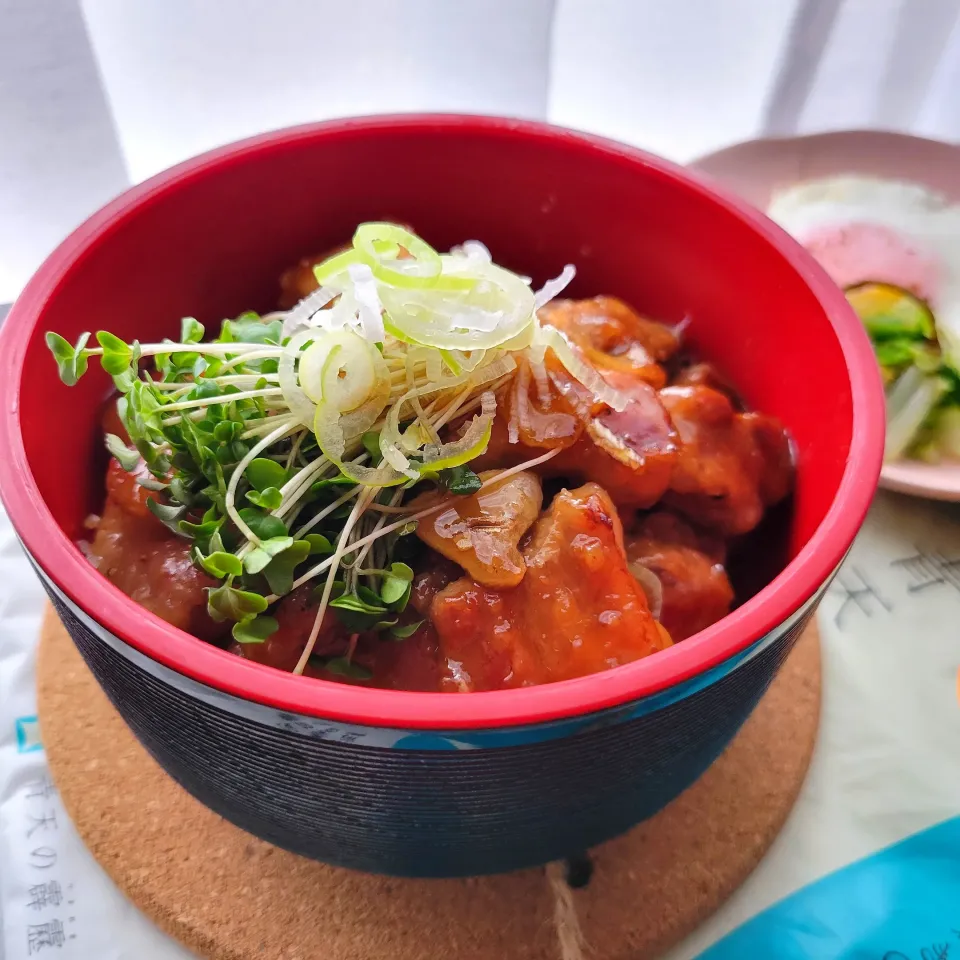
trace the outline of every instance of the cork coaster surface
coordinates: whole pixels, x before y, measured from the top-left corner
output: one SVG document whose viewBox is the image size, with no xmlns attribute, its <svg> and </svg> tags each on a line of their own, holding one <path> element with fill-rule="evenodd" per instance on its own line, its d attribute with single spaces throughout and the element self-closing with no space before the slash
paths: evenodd
<svg viewBox="0 0 960 960">
<path fill-rule="evenodd" d="M 530 870 L 499 877 L 441 881 L 388 879 L 337 869 L 294 856 L 253 838 L 202 806 L 167 776 L 135 739 L 97 685 L 52 610 L 43 627 L 38 667 L 39 709 L 44 745 L 64 804 L 84 842 L 123 892 L 164 930 L 205 959 L 224 960 L 556 960 L 561 956 L 553 921 L 555 900 L 543 870 Z M 730 747 L 703 778 L 656 817 L 592 852 L 595 869 L 590 885 L 572 894 L 590 960 L 640 960 L 657 956 L 695 928 L 729 896 L 756 865 L 780 829 L 800 789 L 815 742 L 820 706 L 820 656 L 815 626 L 807 630 L 759 706 Z"/>
</svg>

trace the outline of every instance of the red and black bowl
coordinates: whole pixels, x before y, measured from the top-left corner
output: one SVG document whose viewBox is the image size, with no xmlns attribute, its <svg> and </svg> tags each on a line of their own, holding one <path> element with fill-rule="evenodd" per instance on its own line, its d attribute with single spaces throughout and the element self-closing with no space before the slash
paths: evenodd
<svg viewBox="0 0 960 960">
<path fill-rule="evenodd" d="M 885 412 L 878 374 L 867 339 L 844 298 L 800 247 L 759 213 L 666 162 L 619 144 L 532 123 L 458 116 L 349 119 L 272 133 L 205 154 L 128 191 L 81 226 L 49 257 L 12 308 L 0 336 L 0 493 L 10 517 L 65 626 L 111 701 L 154 758 L 195 797 L 241 828 L 284 848 L 329 863 L 393 875 L 448 876 L 497 872 L 548 862 L 592 847 L 655 813 L 697 779 L 737 732 L 782 664 L 854 538 L 874 492 L 882 455 Z M 341 243 L 361 221 L 386 217 L 410 223 L 439 249 L 475 237 L 489 246 L 497 260 L 541 282 L 572 261 L 578 271 L 572 295 L 614 294 L 666 322 L 690 317 L 689 336 L 700 355 L 718 362 L 753 408 L 780 417 L 796 445 L 797 485 L 783 535 L 784 564 L 768 584 L 716 625 L 648 659 L 582 679 L 517 690 L 459 695 L 373 690 L 287 675 L 205 644 L 146 612 L 103 578 L 75 545 L 86 514 L 99 506 L 103 484 L 98 415 L 111 383 L 97 368 L 72 389 L 61 385 L 43 337 L 51 329 L 73 341 L 83 330 L 110 329 L 126 339 L 154 340 L 177 333 L 182 315 L 209 323 L 274 304 L 280 272 L 300 257 Z"/>
</svg>

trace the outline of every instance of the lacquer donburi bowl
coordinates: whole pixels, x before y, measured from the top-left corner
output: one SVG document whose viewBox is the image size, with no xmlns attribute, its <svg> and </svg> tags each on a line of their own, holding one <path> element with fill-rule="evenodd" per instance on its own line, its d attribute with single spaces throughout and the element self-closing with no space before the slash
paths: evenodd
<svg viewBox="0 0 960 960">
<path fill-rule="evenodd" d="M 844 298 L 800 247 L 760 214 L 664 161 L 625 146 L 537 124 L 475 117 L 411 116 L 339 121 L 267 134 L 193 159 L 123 194 L 78 229 L 46 261 L 13 307 L 0 336 L 0 496 L 68 631 L 104 690 L 153 757 L 193 795 L 241 828 L 287 849 L 335 864 L 390 874 L 441 876 L 489 873 L 542 863 L 592 847 L 652 815 L 698 778 L 739 730 L 790 650 L 863 520 L 877 481 L 883 446 L 883 403 L 873 352 Z M 512 691 L 458 695 L 372 690 L 286 675 L 204 644 L 147 613 L 101 577 L 74 544 L 86 515 L 99 506 L 103 480 L 97 413 L 111 385 L 98 368 L 70 390 L 61 384 L 42 337 L 51 328 L 72 340 L 83 330 L 109 329 L 128 339 L 154 340 L 178 331 L 181 315 L 212 323 L 247 310 L 272 308 L 281 271 L 300 257 L 341 243 L 360 221 L 385 217 L 409 223 L 439 249 L 473 238 L 487 243 L 497 260 L 541 282 L 572 261 L 578 269 L 572 295 L 615 294 L 666 322 L 690 318 L 688 335 L 699 353 L 719 363 L 753 407 L 781 418 L 795 438 L 797 481 L 784 548 L 788 561 L 771 583 L 716 625 L 646 660 L 582 679 Z"/>
</svg>

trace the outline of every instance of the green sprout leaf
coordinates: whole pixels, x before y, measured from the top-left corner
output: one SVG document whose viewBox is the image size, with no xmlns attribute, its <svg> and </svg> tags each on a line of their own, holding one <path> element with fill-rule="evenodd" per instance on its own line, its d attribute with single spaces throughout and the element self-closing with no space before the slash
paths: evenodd
<svg viewBox="0 0 960 960">
<path fill-rule="evenodd" d="M 262 458 L 255 458 L 247 467 L 244 474 L 247 479 L 257 491 L 263 491 L 269 488 L 281 488 L 287 480 L 287 474 L 284 468 L 273 460 Z"/>
<path fill-rule="evenodd" d="M 129 472 L 135 470 L 139 464 L 141 459 L 139 454 L 136 450 L 129 447 L 116 435 L 109 433 L 105 435 L 105 445 L 108 451 L 120 464 L 123 469 Z"/>
<path fill-rule="evenodd" d="M 63 383 L 68 386 L 74 386 L 87 369 L 89 352 L 84 349 L 91 335 L 87 332 L 82 333 L 73 347 L 61 336 L 52 332 L 48 332 L 45 338 L 46 344 L 51 351 L 57 363 L 60 377 Z"/>
<path fill-rule="evenodd" d="M 354 663 L 345 657 L 336 657 L 325 659 L 311 657 L 311 664 L 336 675 L 358 680 L 371 680 L 373 675 L 369 669 L 359 664 Z"/>
<path fill-rule="evenodd" d="M 410 567 L 403 563 L 392 563 L 389 571 L 383 578 L 380 594 L 382 601 L 391 609 L 397 612 L 403 612 L 409 600 L 414 573 Z"/>
<path fill-rule="evenodd" d="M 346 593 L 330 601 L 330 606 L 334 608 L 340 621 L 350 630 L 354 632 L 361 632 L 373 629 L 388 611 L 378 596 L 366 587 L 358 586 L 355 593 Z"/>
<path fill-rule="evenodd" d="M 246 492 L 246 497 L 250 502 L 263 509 L 268 511 L 272 511 L 278 509 L 282 502 L 282 495 L 279 489 L 275 487 L 268 487 L 261 491 L 254 490 Z"/>
<path fill-rule="evenodd" d="M 231 630 L 234 640 L 242 644 L 256 644 L 263 643 L 280 628 L 278 622 L 274 617 L 260 615 L 248 620 L 235 623 Z"/>
<path fill-rule="evenodd" d="M 466 466 L 457 466 L 441 470 L 438 475 L 438 482 L 441 487 L 456 495 L 470 495 L 479 491 L 482 486 L 482 482 L 478 475 Z"/>
<path fill-rule="evenodd" d="M 332 554 L 335 550 L 334 546 L 327 537 L 321 534 L 308 534 L 304 539 L 309 545 L 309 556 L 323 556 Z"/>
<path fill-rule="evenodd" d="M 239 516 L 252 531 L 260 541 L 267 540 L 278 537 L 286 537 L 288 533 L 286 526 L 280 519 L 253 507 L 247 507 L 239 510 Z"/>
<path fill-rule="evenodd" d="M 106 331 L 97 331 L 96 338 L 103 350 L 101 358 L 101 366 L 108 373 L 115 377 L 119 376 L 128 372 L 133 361 L 133 348 L 116 336 Z"/>
<path fill-rule="evenodd" d="M 184 317 L 181 321 L 181 332 L 180 341 L 185 344 L 190 343 L 198 343 L 202 341 L 205 333 L 204 327 L 195 318 L 189 317 Z"/>
<path fill-rule="evenodd" d="M 125 396 L 126 401 L 124 423 L 131 437 L 149 465 L 156 452 L 151 450 L 148 455 L 141 447 L 139 441 L 164 445 L 166 438 L 161 421 L 162 413 L 162 405 L 156 395 L 154 386 L 138 379 L 134 381 L 129 391 Z M 190 420 L 184 420 L 185 425 Z"/>
<path fill-rule="evenodd" d="M 411 584 L 402 582 L 392 578 L 385 578 L 384 584 L 381 590 L 381 595 L 391 610 L 399 613 L 404 611 L 409 601 L 411 593 Z"/>
<path fill-rule="evenodd" d="M 294 542 L 293 538 L 281 535 L 261 541 L 260 545 L 245 555 L 243 562 L 243 566 L 247 573 L 256 574 L 264 571 L 274 558 L 293 546 Z"/>
<path fill-rule="evenodd" d="M 231 420 L 224 420 L 217 423 L 214 428 L 213 435 L 215 441 L 222 443 L 229 443 L 239 438 L 244 428 L 242 422 Z"/>
<path fill-rule="evenodd" d="M 205 400 L 214 399 L 220 397 L 222 393 L 220 386 L 215 380 L 211 380 L 204 378 L 200 378 L 187 395 L 187 400 Z"/>
<path fill-rule="evenodd" d="M 371 463 L 374 467 L 379 465 L 383 458 L 380 446 L 380 431 L 368 431 L 362 435 L 362 443 L 366 451 L 369 455 L 371 459 Z"/>
<path fill-rule="evenodd" d="M 330 596 L 332 601 L 343 595 L 345 591 L 345 583 L 339 579 L 333 582 Z M 311 593 L 311 599 L 319 603 L 326 586 L 322 583 L 318 583 L 313 589 Z"/>
<path fill-rule="evenodd" d="M 225 466 L 229 466 L 237 463 L 245 457 L 249 451 L 248 445 L 244 442 L 240 440 L 236 440 L 231 443 L 222 445 L 216 449 L 215 455 L 218 462 Z"/>
<path fill-rule="evenodd" d="M 222 535 L 222 528 L 220 523 L 218 523 L 216 528 L 209 537 L 210 550 L 213 552 L 224 551 L 225 547 Z"/>
<path fill-rule="evenodd" d="M 268 345 L 279 345 L 282 335 L 282 320 L 264 321 L 255 312 L 248 312 L 233 320 L 224 320 L 221 329 L 217 342 L 226 343 L 234 342 L 253 343 Z"/>
<path fill-rule="evenodd" d="M 179 523 L 187 512 L 187 507 L 183 505 L 170 505 L 158 503 L 154 498 L 148 498 L 146 502 L 147 506 L 151 513 L 155 516 L 169 529 L 177 535 L 182 535 L 179 527 Z"/>
<path fill-rule="evenodd" d="M 152 492 L 164 492 L 169 489 L 169 485 L 158 480 L 150 476 L 141 476 L 136 478 L 136 483 L 139 485 Z"/>
<path fill-rule="evenodd" d="M 240 576 L 243 571 L 243 562 L 234 554 L 221 551 L 216 551 L 207 556 L 197 551 L 197 559 L 204 570 L 216 579 L 224 579 L 228 577 Z"/>
<path fill-rule="evenodd" d="M 178 532 L 198 542 L 209 540 L 215 535 L 223 523 L 223 519 L 206 519 L 206 513 L 205 518 L 202 523 L 196 524 L 186 520 L 180 520 L 178 524 Z M 218 549 L 223 547 L 221 542 Z"/>
<path fill-rule="evenodd" d="M 120 374 L 113 376 L 113 381 L 115 386 L 120 393 L 126 393 L 130 391 L 136 378 L 136 371 L 132 366 Z"/>
<path fill-rule="evenodd" d="M 330 605 L 336 608 L 378 617 L 388 611 L 384 604 L 371 602 L 362 598 L 358 593 L 341 594 L 341 596 L 331 601 Z M 367 589 L 359 586 L 358 590 Z"/>
<path fill-rule="evenodd" d="M 393 636 L 398 639 L 405 639 L 413 635 L 426 622 L 423 620 L 419 620 L 412 623 L 393 627 L 390 631 Z"/>
<path fill-rule="evenodd" d="M 259 594 L 237 589 L 228 582 L 216 588 L 207 588 L 207 609 L 211 618 L 218 622 L 232 620 L 239 623 L 247 621 L 266 610 L 267 606 L 266 599 Z"/>
<path fill-rule="evenodd" d="M 294 572 L 296 567 L 306 559 L 311 548 L 306 540 L 300 540 L 292 543 L 288 548 L 276 555 L 262 571 L 272 593 L 278 596 L 283 596 L 293 590 Z"/>
<path fill-rule="evenodd" d="M 414 578 L 414 570 L 405 563 L 395 562 L 390 565 L 389 571 L 390 575 L 395 578 L 407 582 L 412 582 Z"/>
<path fill-rule="evenodd" d="M 317 500 L 324 502 L 331 502 L 339 497 L 345 492 L 341 487 L 351 487 L 357 485 L 354 480 L 341 475 L 336 477 L 323 479 L 315 482 L 311 485 L 308 495 L 303 500 L 307 503 Z"/>
<path fill-rule="evenodd" d="M 193 503 L 193 497 L 183 481 L 182 477 L 174 477 L 169 483 L 168 488 L 171 499 L 177 502 L 188 506 Z"/>
</svg>

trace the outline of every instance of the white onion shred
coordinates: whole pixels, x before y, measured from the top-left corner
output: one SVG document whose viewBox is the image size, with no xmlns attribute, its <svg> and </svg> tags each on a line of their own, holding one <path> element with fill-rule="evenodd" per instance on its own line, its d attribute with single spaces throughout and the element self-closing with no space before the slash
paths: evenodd
<svg viewBox="0 0 960 960">
<path fill-rule="evenodd" d="M 382 316 L 382 307 L 375 278 L 370 267 L 365 264 L 353 264 L 348 267 L 348 273 L 353 283 L 353 291 L 358 307 L 360 326 L 364 336 L 369 343 L 383 343 L 385 336 L 385 331 Z"/>
<path fill-rule="evenodd" d="M 575 277 L 576 271 L 573 265 L 567 264 L 556 278 L 547 281 L 540 290 L 535 293 L 534 302 L 537 310 L 553 299 L 569 285 Z"/>
<path fill-rule="evenodd" d="M 469 260 L 488 263 L 492 262 L 492 257 L 489 250 L 484 244 L 479 241 L 473 240 L 468 240 L 461 244 L 451 249 L 451 255 L 464 257 Z"/>
<path fill-rule="evenodd" d="M 549 408 L 552 400 L 550 386 L 546 368 L 542 360 L 532 359 L 530 363 L 530 368 L 535 380 L 539 400 L 541 405 L 545 408 Z"/>
<path fill-rule="evenodd" d="M 321 286 L 299 302 L 293 309 L 286 314 L 282 327 L 282 334 L 284 338 L 291 336 L 303 327 L 308 325 L 313 316 L 337 296 L 337 291 L 329 287 Z"/>
<path fill-rule="evenodd" d="M 622 412 L 629 405 L 631 398 L 610 386 L 596 370 L 582 359 L 578 349 L 562 331 L 548 325 L 538 329 L 543 343 L 554 351 L 560 361 L 570 374 L 591 392 L 597 400 L 608 405 L 617 412 Z"/>
<path fill-rule="evenodd" d="M 643 590 L 652 614 L 655 620 L 659 620 L 662 613 L 663 601 L 663 589 L 661 579 L 640 561 L 633 561 L 628 564 L 628 568 Z"/>
</svg>

